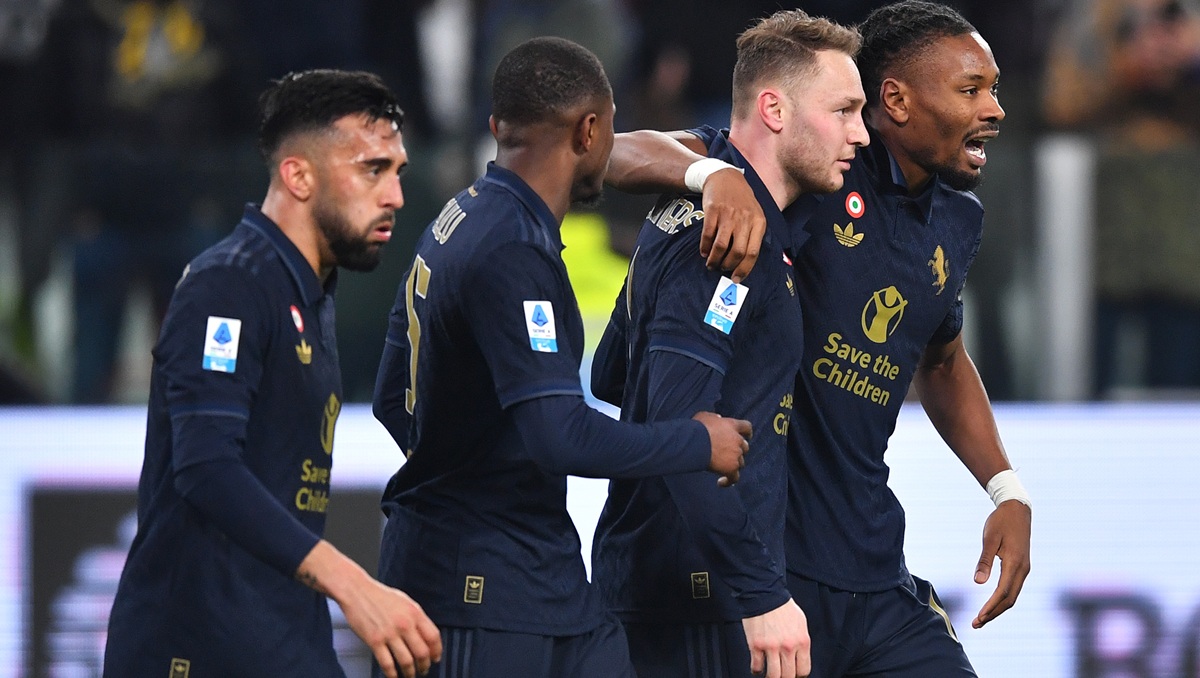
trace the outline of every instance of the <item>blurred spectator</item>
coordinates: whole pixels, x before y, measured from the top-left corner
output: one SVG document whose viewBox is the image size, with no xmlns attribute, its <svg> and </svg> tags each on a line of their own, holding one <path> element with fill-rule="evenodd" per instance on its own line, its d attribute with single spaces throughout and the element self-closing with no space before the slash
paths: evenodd
<svg viewBox="0 0 1200 678">
<path fill-rule="evenodd" d="M 45 217 L 66 218 L 74 234 L 73 271 L 74 363 L 71 401 L 83 403 L 108 402 L 117 376 L 118 341 L 130 292 L 138 285 L 148 290 L 159 320 L 185 263 L 206 244 L 222 236 L 224 225 L 237 220 L 218 211 L 229 191 L 244 195 L 244 164 L 226 151 L 253 127 L 253 98 L 257 85 L 240 79 L 242 73 L 251 72 L 233 4 L 215 0 L 66 0 L 51 26 L 39 75 L 55 85 L 42 103 L 48 146 L 32 160 L 34 192 L 65 199 L 69 211 L 32 213 L 23 229 L 56 229 L 60 224 Z M 79 155 L 54 152 L 56 138 L 76 147 Z M 42 208 L 45 201 L 34 197 L 29 203 Z"/>
<path fill-rule="evenodd" d="M 1200 13 L 1194 0 L 1078 0 L 1063 16 L 1049 56 L 1043 100 L 1046 118 L 1051 124 L 1092 133 L 1098 141 L 1095 280 L 1097 300 L 1096 355 L 1096 394 L 1104 398 L 1120 387 L 1200 388 L 1200 221 L 1200 203 L 1195 198 L 1200 177 Z"/>
<path fill-rule="evenodd" d="M 983 183 L 975 190 L 986 210 L 983 244 L 972 266 L 966 292 L 969 299 L 967 339 L 976 365 L 992 400 L 1030 399 L 1039 395 L 1036 335 L 1028 308 L 1019 301 L 1027 298 L 1036 260 L 1035 211 L 1034 199 L 1037 193 L 1034 151 L 1042 128 L 1038 85 L 1044 68 L 1044 55 L 1053 23 L 1047 0 L 960 0 L 946 3 L 956 6 L 989 42 L 1000 70 L 1000 101 L 1006 112 L 999 137 L 988 144 L 988 163 Z"/>
<path fill-rule="evenodd" d="M 577 42 L 595 53 L 613 80 L 624 71 L 630 37 L 629 19 L 620 0 L 472 0 L 475 21 L 473 55 L 473 115 L 469 120 L 469 134 L 479 135 L 486 132 L 491 100 L 490 83 L 496 67 L 503 55 L 525 40 L 540 35 L 553 35 Z"/>
</svg>

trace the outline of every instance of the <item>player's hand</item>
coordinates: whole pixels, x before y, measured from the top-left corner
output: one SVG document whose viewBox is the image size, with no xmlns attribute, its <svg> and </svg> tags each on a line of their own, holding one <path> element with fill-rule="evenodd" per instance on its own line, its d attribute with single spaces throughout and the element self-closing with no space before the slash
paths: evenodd
<svg viewBox="0 0 1200 678">
<path fill-rule="evenodd" d="M 324 540 L 320 540 L 301 563 L 295 577 L 307 586 L 332 598 L 339 604 L 351 628 L 371 650 L 383 673 L 389 678 L 413 678 L 427 673 L 432 662 L 441 661 L 442 645 L 439 631 L 420 606 L 405 593 L 376 581 L 359 566 Z"/>
<path fill-rule="evenodd" d="M 790 598 L 785 604 L 765 614 L 742 620 L 751 658 L 751 672 L 756 675 L 764 675 L 768 678 L 805 678 L 811 671 L 810 641 L 805 614 Z"/>
<path fill-rule="evenodd" d="M 756 262 L 766 228 L 766 220 L 761 206 L 743 175 L 734 169 L 723 169 L 710 175 L 705 182 L 702 197 L 704 217 L 701 241 L 701 255 L 706 257 L 708 269 L 732 270 L 731 278 L 735 283 L 744 280 Z"/>
<path fill-rule="evenodd" d="M 982 553 L 976 569 L 974 579 L 977 584 L 988 582 L 995 557 L 999 557 L 1001 566 L 996 590 L 983 606 L 972 623 L 973 628 L 980 628 L 1013 606 L 1030 571 L 1031 509 L 1020 501 L 1010 500 L 1002 503 L 991 514 L 984 525 Z"/>
<path fill-rule="evenodd" d="M 420 606 L 402 591 L 389 587 L 372 579 L 369 583 L 370 590 L 364 591 L 360 604 L 342 605 L 343 611 L 352 630 L 368 645 L 387 678 L 425 676 L 433 662 L 440 661 L 442 649 L 439 631 Z"/>
<path fill-rule="evenodd" d="M 704 425 L 709 434 L 711 449 L 711 457 L 709 469 L 721 476 L 718 481 L 721 486 L 728 486 L 736 483 L 739 477 L 739 470 L 745 466 L 744 456 L 749 449 L 749 440 L 753 434 L 750 422 L 740 419 L 726 418 L 712 412 L 700 412 L 692 417 Z"/>
</svg>

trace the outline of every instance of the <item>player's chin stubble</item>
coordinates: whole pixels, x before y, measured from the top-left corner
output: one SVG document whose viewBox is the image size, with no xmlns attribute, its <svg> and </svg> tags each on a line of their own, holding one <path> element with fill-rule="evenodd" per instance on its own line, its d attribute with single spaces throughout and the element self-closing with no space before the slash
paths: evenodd
<svg viewBox="0 0 1200 678">
<path fill-rule="evenodd" d="M 370 234 L 374 231 L 373 225 L 363 236 L 356 235 L 352 226 L 344 216 L 335 210 L 326 209 L 323 205 L 316 205 L 314 209 L 314 219 L 326 240 L 339 266 L 351 271 L 366 272 L 374 270 L 381 261 L 382 244 L 369 241 Z"/>
</svg>

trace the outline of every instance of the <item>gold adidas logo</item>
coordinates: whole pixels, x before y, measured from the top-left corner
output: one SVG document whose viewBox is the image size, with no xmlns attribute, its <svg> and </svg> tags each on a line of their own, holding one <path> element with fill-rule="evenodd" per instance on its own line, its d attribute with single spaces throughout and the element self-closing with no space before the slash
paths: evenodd
<svg viewBox="0 0 1200 678">
<path fill-rule="evenodd" d="M 840 244 L 847 247 L 854 247 L 861 243 L 865 235 L 864 233 L 855 233 L 853 224 L 851 221 L 844 229 L 835 223 L 833 227 L 834 229 L 835 237 Z"/>
<path fill-rule="evenodd" d="M 466 584 L 464 590 L 464 602 L 474 604 L 482 604 L 484 577 L 476 575 L 470 575 L 466 577 Z"/>
</svg>

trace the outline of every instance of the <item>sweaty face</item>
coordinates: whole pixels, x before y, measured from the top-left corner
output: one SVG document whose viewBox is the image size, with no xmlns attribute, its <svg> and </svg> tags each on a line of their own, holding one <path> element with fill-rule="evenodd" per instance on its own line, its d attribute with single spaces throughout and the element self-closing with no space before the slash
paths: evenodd
<svg viewBox="0 0 1200 678">
<path fill-rule="evenodd" d="M 905 145 L 911 160 L 930 174 L 938 174 L 948 185 L 958 190 L 971 190 L 979 184 L 986 161 L 985 143 L 997 135 L 1004 112 L 998 101 L 999 72 L 989 46 L 977 33 L 941 38 L 932 44 L 910 70 L 911 77 L 906 78 L 911 94 L 909 123 Z"/>
<path fill-rule="evenodd" d="M 788 177 L 797 184 L 801 192 L 830 193 L 840 189 L 858 147 L 868 145 L 869 139 L 861 115 L 865 97 L 857 69 L 852 59 L 843 52 L 824 50 L 817 53 L 817 72 L 806 75 L 787 97 L 794 113 L 779 147 L 779 163 Z"/>
<path fill-rule="evenodd" d="M 407 156 L 400 133 L 389 119 L 369 121 L 365 115 L 349 115 L 336 122 L 334 131 L 323 145 L 323 157 L 316 164 L 318 187 L 313 197 L 312 216 L 323 237 L 321 252 L 322 264 L 369 272 L 379 264 L 383 245 L 389 241 L 394 223 L 394 211 L 404 204 L 399 178 L 407 164 Z"/>
<path fill-rule="evenodd" d="M 571 202 L 578 205 L 595 206 L 599 203 L 603 194 L 604 181 L 614 143 L 614 118 L 615 110 L 611 100 L 600 106 L 595 126 L 595 139 L 587 157 L 581 164 L 581 171 L 571 188 Z"/>
</svg>

